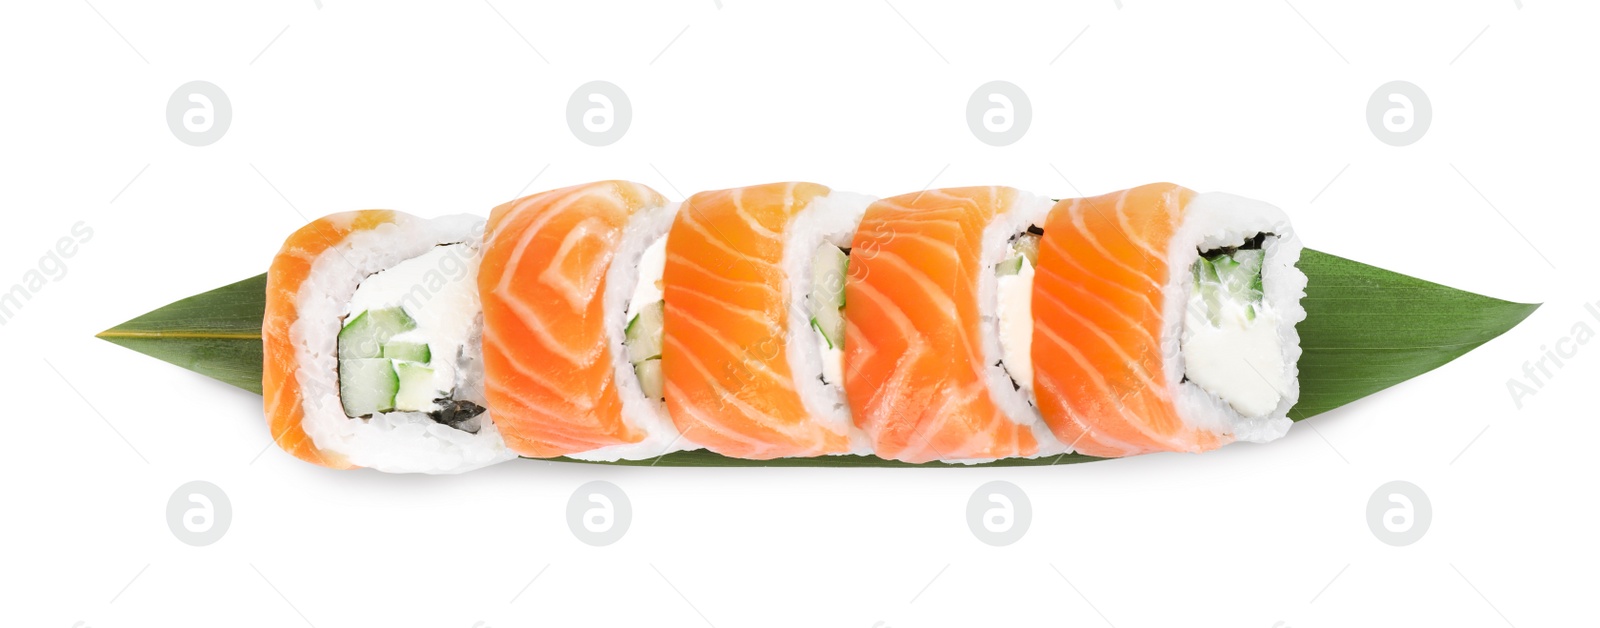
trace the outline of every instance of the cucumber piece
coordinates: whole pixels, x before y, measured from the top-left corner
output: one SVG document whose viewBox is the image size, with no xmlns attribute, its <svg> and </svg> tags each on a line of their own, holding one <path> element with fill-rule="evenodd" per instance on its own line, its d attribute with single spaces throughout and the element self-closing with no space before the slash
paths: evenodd
<svg viewBox="0 0 1600 628">
<path fill-rule="evenodd" d="M 827 348 L 832 349 L 842 348 L 845 344 L 845 314 L 837 308 L 828 308 L 822 305 L 822 308 L 814 309 L 814 315 L 811 319 L 811 327 L 816 328 L 816 333 L 821 333 L 823 341 L 827 341 Z"/>
<path fill-rule="evenodd" d="M 848 270 L 849 257 L 840 249 L 830 243 L 823 243 L 817 248 L 812 261 L 811 292 L 808 296 L 808 301 L 813 305 L 813 310 L 825 308 L 838 309 L 843 307 L 845 287 Z"/>
<path fill-rule="evenodd" d="M 1212 259 L 1202 255 L 1196 262 L 1195 270 L 1197 283 L 1205 284 L 1214 284 L 1219 283 L 1218 274 Z"/>
<path fill-rule="evenodd" d="M 844 305 L 849 256 L 831 243 L 822 243 L 816 250 L 812 261 L 811 290 L 806 298 L 807 306 L 812 316 L 810 320 L 811 325 L 823 338 L 830 349 L 841 347 L 843 343 L 844 323 L 841 311 Z"/>
<path fill-rule="evenodd" d="M 830 349 L 843 348 L 845 323 L 840 310 L 825 308 L 816 312 L 816 316 L 812 318 L 813 327 L 819 332 L 827 343 Z"/>
<path fill-rule="evenodd" d="M 406 362 L 398 362 L 394 365 L 398 380 L 398 391 L 394 399 L 394 408 L 401 411 L 422 412 L 433 411 L 437 409 L 436 399 L 441 395 L 434 385 L 434 369 L 417 364 Z"/>
<path fill-rule="evenodd" d="M 846 306 L 847 296 L 847 291 L 843 288 L 847 282 L 849 270 L 849 256 L 845 253 L 845 262 L 840 271 L 842 278 L 840 284 L 841 287 L 838 295 L 839 303 L 839 307 L 841 310 Z"/>
<path fill-rule="evenodd" d="M 664 397 L 664 381 L 659 358 L 642 361 L 634 365 L 634 370 L 645 396 L 654 399 L 660 399 Z"/>
<path fill-rule="evenodd" d="M 1252 293 L 1252 300 L 1259 301 L 1262 293 L 1262 273 L 1264 261 L 1264 251 L 1257 249 L 1251 250 L 1241 250 L 1234 253 L 1233 258 L 1239 264 L 1235 271 L 1241 275 L 1243 286 L 1241 286 L 1243 292 Z"/>
<path fill-rule="evenodd" d="M 431 360 L 431 349 L 427 343 L 404 342 L 391 342 L 383 346 L 382 357 L 399 361 L 408 361 L 427 365 Z"/>
<path fill-rule="evenodd" d="M 836 348 L 835 340 L 828 331 L 824 331 L 823 324 L 817 317 L 812 317 L 809 322 L 812 329 L 816 330 L 819 335 L 824 341 L 828 349 L 832 350 Z"/>
<path fill-rule="evenodd" d="M 416 321 L 399 306 L 368 311 L 378 329 L 387 333 L 387 338 L 416 328 Z"/>
<path fill-rule="evenodd" d="M 1246 320 L 1255 320 L 1257 306 L 1263 301 L 1261 274 L 1264 258 L 1264 251 L 1252 249 L 1200 256 L 1193 269 L 1195 289 L 1203 304 L 1208 320 L 1214 325 L 1219 323 L 1223 300 L 1244 304 Z"/>
<path fill-rule="evenodd" d="M 660 356 L 663 339 L 662 335 L 664 316 L 664 301 L 658 301 L 640 309 L 638 313 L 625 330 L 625 344 L 627 348 L 629 362 L 635 364 Z"/>
<path fill-rule="evenodd" d="M 1040 236 L 1029 233 L 1024 233 L 1017 238 L 1013 244 L 1013 248 L 1024 257 L 1026 258 L 1031 265 L 1037 266 L 1039 252 Z"/>
<path fill-rule="evenodd" d="M 347 322 L 338 335 L 338 353 L 340 359 L 359 359 L 378 358 L 382 356 L 382 348 L 393 336 L 416 328 L 416 323 L 400 306 L 363 312 Z"/>
<path fill-rule="evenodd" d="M 1260 287 L 1261 273 L 1264 254 L 1261 250 L 1240 250 L 1229 254 L 1220 254 L 1212 257 L 1208 260 L 1221 290 L 1232 298 L 1250 303 L 1260 302 L 1262 295 Z"/>
<path fill-rule="evenodd" d="M 373 321 L 368 312 L 363 312 L 344 325 L 337 337 L 338 355 L 340 360 L 379 358 L 382 352 L 381 342 L 377 337 Z"/>
<path fill-rule="evenodd" d="M 346 415 L 355 418 L 393 410 L 400 383 L 392 361 L 387 359 L 350 359 L 339 361 L 339 385 L 341 402 Z"/>
<path fill-rule="evenodd" d="M 1016 256 L 1002 261 L 996 265 L 995 272 L 997 276 L 1004 276 L 1015 275 L 1020 273 L 1024 257 Z"/>
<path fill-rule="evenodd" d="M 1194 265 L 1195 289 L 1204 305 L 1204 313 L 1209 323 L 1213 325 L 1219 324 L 1221 307 L 1220 300 L 1221 291 L 1216 269 L 1211 259 L 1201 255 Z"/>
</svg>

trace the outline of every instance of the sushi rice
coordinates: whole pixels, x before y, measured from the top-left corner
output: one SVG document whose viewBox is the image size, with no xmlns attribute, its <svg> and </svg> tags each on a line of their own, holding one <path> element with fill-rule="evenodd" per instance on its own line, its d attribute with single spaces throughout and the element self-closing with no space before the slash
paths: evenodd
<svg viewBox="0 0 1600 628">
<path fill-rule="evenodd" d="M 1017 424 L 1030 427 L 1038 443 L 1038 451 L 1032 457 L 1059 455 L 1070 451 L 1070 447 L 1056 439 L 1042 419 L 1034 392 L 1031 350 L 1033 328 L 1031 302 L 1035 262 L 1022 251 L 1030 238 L 1036 251 L 1037 236 L 1029 231 L 1040 231 L 1053 204 L 1049 199 L 1018 190 L 1009 210 L 998 213 L 983 234 L 982 266 L 995 271 L 979 273 L 978 302 L 981 319 L 984 362 L 990 395 L 1008 418 Z M 948 460 L 944 462 L 982 462 L 986 459 Z"/>
<path fill-rule="evenodd" d="M 493 215 L 505 232 L 486 235 L 484 220 L 464 215 L 425 220 L 396 212 L 357 212 L 320 219 L 290 238 L 270 275 L 266 337 L 268 416 L 281 446 L 312 463 L 395 472 L 457 473 L 524 455 L 603 461 L 650 459 L 673 451 L 745 447 L 744 457 L 858 454 L 917 461 L 980 463 L 1006 456 L 1127 455 L 1152 451 L 1203 451 L 1234 441 L 1266 442 L 1285 435 L 1298 394 L 1299 324 L 1306 278 L 1295 266 L 1302 248 L 1284 212 L 1265 203 L 1222 193 L 1197 194 L 1167 183 L 1060 203 L 1009 188 L 954 188 L 879 200 L 810 184 L 775 184 L 699 195 L 692 219 L 644 185 L 613 181 L 565 188 L 503 204 Z M 781 342 L 782 361 L 722 339 L 707 345 L 703 334 L 749 320 L 765 321 L 737 332 L 758 347 Z M 715 372 L 720 379 L 693 398 L 673 398 L 672 371 L 662 369 L 668 345 L 676 347 L 678 386 Z M 709 303 L 707 290 L 750 285 L 740 305 Z M 920 373 L 949 378 L 937 392 L 905 388 Z M 770 420 L 788 421 L 783 443 L 756 441 Z M 1160 321 L 1132 310 L 1131 294 L 1159 304 Z M 552 384 L 578 376 L 588 398 L 571 398 Z M 957 311 L 919 314 L 920 303 L 949 303 Z M 1178 426 L 1152 427 L 1146 414 L 1174 416 Z M 1093 266 L 1131 276 L 1083 279 Z M 783 334 L 766 340 L 763 326 L 783 319 Z M 762 248 L 762 238 L 781 238 L 782 252 Z M 724 249 L 701 258 L 702 245 Z M 666 303 L 675 290 L 688 302 Z M 489 407 L 508 415 L 498 425 Z M 913 335 L 884 343 L 896 331 Z"/>
<path fill-rule="evenodd" d="M 1293 422 L 1286 416 L 1298 400 L 1299 389 L 1297 364 L 1301 351 L 1295 325 L 1306 318 L 1301 301 L 1308 280 L 1295 265 L 1303 248 L 1283 211 L 1266 203 L 1224 193 L 1199 193 L 1185 208 L 1183 222 L 1169 246 L 1168 268 L 1174 269 L 1166 286 L 1165 321 L 1162 343 L 1167 376 L 1186 422 L 1241 441 L 1266 442 L 1285 436 Z M 1257 246 L 1261 254 L 1258 279 L 1261 293 L 1250 298 L 1255 303 L 1245 303 L 1236 293 L 1223 293 L 1219 302 L 1207 304 L 1195 277 L 1195 268 L 1204 262 L 1202 255 L 1245 246 Z"/>
<path fill-rule="evenodd" d="M 659 286 L 666 230 L 673 221 L 677 207 L 649 187 L 627 181 L 601 181 L 544 192 L 506 203 L 492 210 L 478 284 L 484 307 L 485 388 L 511 448 L 524 456 L 544 458 L 563 456 L 602 461 L 653 457 L 691 444 L 680 440 L 662 408 L 659 372 L 662 300 Z"/>
<path fill-rule="evenodd" d="M 864 432 L 853 425 L 843 386 L 843 352 L 846 332 L 842 312 L 851 240 L 866 208 L 877 199 L 866 195 L 834 190 L 814 199 L 794 217 L 785 234 L 783 269 L 787 277 L 791 312 L 788 318 L 787 359 L 803 403 L 811 415 L 837 432 L 850 434 L 850 449 L 833 454 L 871 454 L 871 446 Z"/>
<path fill-rule="evenodd" d="M 839 313 L 838 279 L 826 276 L 822 282 L 813 282 L 815 259 L 830 260 L 822 274 L 841 275 L 846 263 L 838 246 L 823 241 L 848 231 L 864 199 L 835 193 L 823 185 L 801 182 L 782 182 L 694 194 L 683 203 L 668 239 L 663 277 L 665 305 L 662 363 L 669 414 L 684 436 L 721 455 L 760 459 L 852 453 L 860 441 L 830 384 L 817 379 L 825 374 L 824 351 L 818 347 L 815 332 L 835 336 L 829 342 L 836 347 L 845 341 L 841 318 L 830 322 L 829 315 Z"/>
<path fill-rule="evenodd" d="M 1002 341 L 1002 327 L 1017 337 L 1016 327 L 1027 327 L 1030 307 L 1016 294 L 1028 292 L 1026 275 L 999 277 L 1003 271 L 1017 270 L 1018 243 L 1051 206 L 1048 201 L 1007 187 L 968 187 L 929 190 L 880 200 L 867 209 L 852 245 L 862 252 L 849 277 L 846 313 L 851 334 L 846 343 L 846 388 L 855 423 L 868 433 L 877 456 L 908 462 L 982 463 L 1005 457 L 1030 457 L 1066 451 L 1042 422 L 1027 392 L 1014 379 L 1032 363 L 1018 342 Z"/>
<path fill-rule="evenodd" d="M 392 223 L 353 233 L 317 257 L 296 298 L 299 317 L 290 328 L 290 337 L 299 367 L 296 376 L 305 397 L 303 428 L 319 449 L 341 456 L 353 464 L 386 472 L 455 473 L 476 469 L 512 458 L 487 410 L 456 427 L 445 425 L 421 411 L 391 411 L 353 418 L 347 415 L 340 398 L 338 337 L 344 323 L 360 313 L 351 307 L 401 306 L 406 300 L 418 304 L 414 316 L 428 323 L 422 331 L 437 334 L 425 340 L 446 369 L 455 398 L 484 407 L 480 353 L 481 315 L 474 285 L 483 224 L 480 218 L 462 214 L 427 221 L 402 214 Z M 385 271 L 425 257 L 437 264 L 377 290 L 363 290 L 364 283 L 381 279 Z M 453 249 L 460 258 L 431 256 L 442 249 Z"/>
<path fill-rule="evenodd" d="M 643 440 L 569 454 L 573 458 L 592 461 L 605 461 L 646 459 L 677 451 L 699 448 L 691 441 L 683 438 L 668 415 L 661 387 L 659 366 L 662 329 L 660 323 L 663 295 L 661 284 L 667 236 L 680 204 L 673 203 L 644 209 L 634 214 L 624 228 L 607 273 L 604 297 L 605 332 L 612 347 L 611 355 L 624 419 L 647 433 Z M 652 347 L 637 365 L 632 358 L 639 353 L 629 335 Z M 654 378 L 648 394 L 643 379 Z"/>
<path fill-rule="evenodd" d="M 1286 414 L 1298 399 L 1296 362 L 1301 354 L 1294 325 L 1305 318 L 1299 302 L 1307 280 L 1294 266 L 1301 249 L 1284 213 L 1270 205 L 1225 194 L 1201 194 L 1164 182 L 1091 198 L 1062 200 L 1051 210 L 1041 242 L 1035 302 L 1035 378 L 1040 412 L 1060 439 L 1086 455 L 1113 457 L 1162 451 L 1203 452 L 1240 440 L 1263 442 L 1284 436 L 1292 422 Z"/>
</svg>

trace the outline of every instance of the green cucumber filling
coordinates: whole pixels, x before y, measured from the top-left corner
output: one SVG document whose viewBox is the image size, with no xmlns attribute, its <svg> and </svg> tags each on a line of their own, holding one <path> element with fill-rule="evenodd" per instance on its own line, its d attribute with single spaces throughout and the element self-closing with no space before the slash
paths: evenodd
<svg viewBox="0 0 1600 628">
<path fill-rule="evenodd" d="M 629 317 L 624 330 L 624 352 L 645 397 L 664 403 L 664 383 L 660 366 L 663 342 L 664 298 L 662 280 L 665 263 L 665 250 L 667 236 L 663 235 L 646 246 L 640 257 L 637 270 L 638 277 L 626 307 L 625 316 Z"/>
<path fill-rule="evenodd" d="M 469 262 L 471 253 L 463 243 L 437 246 L 427 253 L 370 276 L 359 285 L 349 304 L 353 315 L 347 317 L 337 337 L 339 389 L 344 413 L 351 418 L 367 418 L 387 412 L 418 412 L 443 425 L 476 432 L 476 423 L 467 423 L 485 411 L 480 404 L 454 397 L 461 385 L 462 349 L 470 339 L 477 310 L 475 282 Z"/>
<path fill-rule="evenodd" d="M 352 418 L 370 417 L 375 414 L 395 411 L 428 413 L 434 420 L 454 426 L 484 411 L 481 407 L 462 416 L 465 402 L 451 399 L 449 392 L 437 384 L 438 371 L 432 367 L 432 351 L 428 344 L 410 340 L 396 340 L 397 336 L 412 334 L 417 328 L 416 321 L 400 307 L 366 311 L 351 319 L 339 334 L 339 367 L 341 399 L 346 415 Z M 442 412 L 448 406 L 451 412 Z"/>
<path fill-rule="evenodd" d="M 806 309 L 810 314 L 809 325 L 816 333 L 816 341 L 822 361 L 822 371 L 819 377 L 825 384 L 842 385 L 842 366 L 845 323 L 842 310 L 845 305 L 845 285 L 849 267 L 849 250 L 825 241 L 818 246 L 812 257 L 811 272 L 811 288 L 806 297 Z"/>
<path fill-rule="evenodd" d="M 1005 258 L 995 266 L 995 273 L 999 276 L 1013 275 L 1019 273 L 1025 261 L 1031 267 L 1036 267 L 1040 240 L 1043 232 L 1036 227 L 1030 227 L 1030 230 L 1013 236 L 1008 244 Z"/>
<path fill-rule="evenodd" d="M 1266 416 L 1278 406 L 1288 385 L 1282 353 L 1283 341 L 1279 328 L 1280 317 L 1264 296 L 1263 279 L 1266 234 L 1259 234 L 1239 246 L 1201 251 L 1191 270 L 1191 280 L 1183 331 L 1180 343 L 1184 358 L 1184 378 L 1229 405 L 1242 416 L 1253 418 Z"/>
<path fill-rule="evenodd" d="M 1031 388 L 1033 375 L 1031 359 L 1032 327 L 1031 298 L 1034 271 L 1038 260 L 1039 244 L 1044 232 L 1038 226 L 1031 226 L 1026 230 L 1013 236 L 1006 245 L 1001 261 L 995 265 L 996 291 L 993 315 L 998 319 L 998 332 L 1001 354 L 998 364 L 1008 374 L 1014 389 Z"/>
<path fill-rule="evenodd" d="M 664 399 L 664 388 L 661 376 L 660 362 L 663 339 L 664 301 L 658 300 L 640 308 L 624 329 L 624 339 L 628 360 L 632 366 L 645 396 L 654 399 Z"/>
</svg>

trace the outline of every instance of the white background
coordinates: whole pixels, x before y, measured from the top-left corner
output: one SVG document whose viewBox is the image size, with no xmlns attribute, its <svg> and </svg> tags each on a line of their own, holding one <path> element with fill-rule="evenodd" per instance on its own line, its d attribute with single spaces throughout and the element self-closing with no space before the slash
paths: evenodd
<svg viewBox="0 0 1600 628">
<path fill-rule="evenodd" d="M 1597 556 L 1594 452 L 1600 347 L 1585 346 L 1518 410 L 1505 385 L 1580 322 L 1600 330 L 1582 304 L 1600 300 L 1596 282 L 1596 9 L 1591 3 L 1489 1 L 1410 3 L 1312 1 L 1016 3 L 682 1 L 524 6 L 516 3 L 232 2 L 26 1 L 0 7 L 1 291 L 20 281 L 78 220 L 95 235 L 0 332 L 7 436 L 0 462 L 0 624 L 40 626 L 419 626 L 473 628 L 592 623 L 904 627 L 1048 622 L 1078 626 L 1566 625 L 1591 614 Z M 95 332 L 176 299 L 262 272 L 284 237 L 311 216 L 378 206 L 425 215 L 486 211 L 518 194 L 603 178 L 637 179 L 676 199 L 701 190 L 795 178 L 883 196 L 937 186 L 1004 183 L 1060 198 L 1164 180 L 1259 198 L 1287 209 L 1308 246 L 1472 291 L 1546 305 L 1522 326 L 1435 372 L 1301 425 L 1275 444 L 1048 468 L 940 470 L 638 469 L 519 461 L 453 478 L 322 470 L 271 448 L 257 397 L 92 338 Z M 190 548 L 168 532 L 164 508 L 175 487 L 198 478 L 222 486 L 233 502 L 233 525 L 216 545 Z M 966 499 L 980 483 L 1000 479 L 1020 485 L 1033 502 L 1033 526 L 1017 545 L 981 545 L 965 525 Z M 1030 95 L 1034 122 L 1022 141 L 1000 149 L 977 142 L 964 121 L 968 96 L 988 80 L 1010 80 Z M 1433 502 L 1433 526 L 1414 546 L 1382 545 L 1366 527 L 1366 501 L 1378 485 L 1398 478 L 1422 486 Z M 564 523 L 568 495 L 593 478 L 617 483 L 633 500 L 633 526 L 615 546 L 580 544 Z M 215 82 L 232 100 L 233 124 L 221 141 L 201 149 L 178 142 L 164 120 L 168 96 L 192 79 Z M 1400 149 L 1379 142 L 1365 123 L 1368 97 L 1391 79 L 1417 83 L 1432 100 L 1433 124 L 1420 142 Z M 605 148 L 580 144 L 565 123 L 567 97 L 591 79 L 626 89 L 635 115 L 625 138 Z"/>
</svg>

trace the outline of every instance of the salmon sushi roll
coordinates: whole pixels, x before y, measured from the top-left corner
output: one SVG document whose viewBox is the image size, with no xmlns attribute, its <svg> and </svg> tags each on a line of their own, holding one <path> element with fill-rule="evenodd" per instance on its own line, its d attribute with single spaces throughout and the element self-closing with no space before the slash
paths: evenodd
<svg viewBox="0 0 1600 628">
<path fill-rule="evenodd" d="M 1034 404 L 1029 346 L 1033 338 L 1029 305 L 1040 226 L 1050 205 L 1048 200 L 1006 187 L 968 187 L 925 191 L 881 200 L 869 207 L 854 238 L 846 293 L 845 386 L 856 425 L 865 431 L 877 456 L 915 463 L 934 461 L 976 463 L 1007 457 L 1030 457 L 1067 451 L 1045 427 Z"/>
<path fill-rule="evenodd" d="M 843 389 L 842 353 L 848 341 L 842 316 L 845 276 L 850 258 L 850 239 L 870 198 L 807 183 L 778 183 L 696 194 L 684 202 L 672 226 L 665 249 L 664 288 L 665 311 L 661 364 L 669 413 L 684 437 L 726 456 L 753 460 L 866 452 L 864 439 L 853 429 Z"/>
<path fill-rule="evenodd" d="M 263 332 L 264 354 L 263 388 L 266 414 L 273 439 L 281 448 L 304 460 L 334 468 L 368 467 L 387 472 L 457 473 L 513 458 L 486 409 L 480 351 L 481 317 L 476 285 L 483 221 L 464 215 L 427 220 L 394 211 L 371 210 L 331 215 L 313 222 L 289 237 L 269 269 Z"/>
<path fill-rule="evenodd" d="M 1202 452 L 1236 440 L 1265 442 L 1284 436 L 1292 422 L 1287 415 L 1298 399 L 1297 362 L 1301 353 L 1295 325 L 1306 317 L 1301 304 L 1307 277 L 1295 267 L 1302 248 L 1285 213 L 1271 205 L 1223 193 L 1199 193 L 1165 182 L 1092 198 L 1062 200 L 1051 210 L 1041 238 L 1032 303 L 1034 334 L 1032 351 L 1039 408 L 1057 437 L 1087 455 L 1113 457 L 1160 451 Z"/>
<path fill-rule="evenodd" d="M 694 446 L 682 438 L 666 415 L 661 372 L 661 276 L 668 232 L 677 207 L 650 188 L 631 182 L 603 181 L 537 194 L 496 207 L 490 216 L 479 283 L 484 309 L 484 350 L 487 396 L 509 447 L 523 456 L 544 458 L 563 456 L 600 461 L 649 458 Z"/>
</svg>

